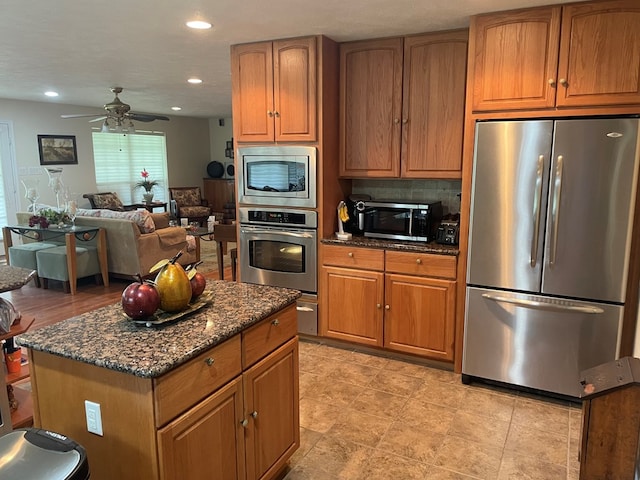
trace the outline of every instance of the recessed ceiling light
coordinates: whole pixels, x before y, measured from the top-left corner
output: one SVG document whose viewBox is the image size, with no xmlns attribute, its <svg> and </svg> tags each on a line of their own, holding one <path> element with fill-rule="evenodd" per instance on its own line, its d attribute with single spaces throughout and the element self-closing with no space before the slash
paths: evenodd
<svg viewBox="0 0 640 480">
<path fill-rule="evenodd" d="M 193 29 L 208 29 L 212 27 L 212 24 L 208 22 L 201 20 L 192 20 L 192 21 L 185 22 L 187 26 Z"/>
<path fill-rule="evenodd" d="M 44 92 L 44 94 L 49 97 L 57 97 L 59 94 L 57 92 L 53 91 L 48 91 Z"/>
<path fill-rule="evenodd" d="M 170 108 L 174 111 L 178 111 L 182 110 L 182 108 L 178 106 L 174 106 Z"/>
<path fill-rule="evenodd" d="M 187 81 L 192 84 L 201 84 L 202 82 L 202 80 L 198 78 L 189 78 Z"/>
</svg>

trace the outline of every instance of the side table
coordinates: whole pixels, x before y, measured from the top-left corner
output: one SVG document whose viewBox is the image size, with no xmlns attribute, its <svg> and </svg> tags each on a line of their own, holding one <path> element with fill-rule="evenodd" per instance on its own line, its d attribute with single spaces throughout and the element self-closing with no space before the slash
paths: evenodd
<svg viewBox="0 0 640 480">
<path fill-rule="evenodd" d="M 131 209 L 144 208 L 152 214 L 155 208 L 162 208 L 164 212 L 167 212 L 167 202 L 152 202 L 150 203 L 137 203 L 125 206 L 126 211 L 127 210 Z"/>
</svg>

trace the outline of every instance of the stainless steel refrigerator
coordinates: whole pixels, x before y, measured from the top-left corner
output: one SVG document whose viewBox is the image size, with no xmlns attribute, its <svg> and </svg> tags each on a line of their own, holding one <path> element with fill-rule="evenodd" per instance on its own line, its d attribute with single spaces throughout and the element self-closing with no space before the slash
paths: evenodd
<svg viewBox="0 0 640 480">
<path fill-rule="evenodd" d="M 639 122 L 637 118 L 578 119 L 478 122 L 476 128 L 471 207 L 463 361 L 462 365 L 463 381 L 467 383 L 477 377 L 574 397 L 580 396 L 579 374 L 583 370 L 618 358 L 627 277 L 638 164 Z"/>
</svg>

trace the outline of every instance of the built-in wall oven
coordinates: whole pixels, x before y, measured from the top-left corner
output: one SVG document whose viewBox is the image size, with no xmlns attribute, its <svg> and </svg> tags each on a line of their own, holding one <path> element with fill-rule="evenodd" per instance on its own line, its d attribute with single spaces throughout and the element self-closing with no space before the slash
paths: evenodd
<svg viewBox="0 0 640 480">
<path fill-rule="evenodd" d="M 247 282 L 296 289 L 313 298 L 317 293 L 317 212 L 313 211 L 266 207 L 241 207 L 239 211 L 240 227 L 239 241 L 241 254 L 240 259 L 240 273 L 242 281 Z M 304 332 L 303 318 L 312 316 L 303 314 L 308 313 L 309 305 L 302 306 L 298 304 L 300 325 L 299 330 L 303 333 L 317 334 L 317 326 L 313 326 L 315 331 Z"/>
<path fill-rule="evenodd" d="M 317 336 L 317 211 L 290 209 L 274 207 L 239 207 L 240 229 L 239 241 L 240 251 L 240 273 L 242 281 L 252 283 L 290 288 L 302 291 L 304 295 L 297 301 L 298 319 L 298 332 Z"/>
</svg>

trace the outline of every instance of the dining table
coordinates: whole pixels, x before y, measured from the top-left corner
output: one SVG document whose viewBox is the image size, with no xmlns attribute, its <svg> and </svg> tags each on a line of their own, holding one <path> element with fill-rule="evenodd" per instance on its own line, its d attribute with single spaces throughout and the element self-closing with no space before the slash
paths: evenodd
<svg viewBox="0 0 640 480">
<path fill-rule="evenodd" d="M 210 230 L 206 227 L 189 228 L 189 234 L 193 235 L 198 241 L 202 240 L 207 241 L 216 241 L 216 251 L 218 267 L 219 279 L 224 281 L 224 256 L 227 251 L 227 244 L 230 242 L 237 243 L 237 226 L 234 224 L 215 224 L 213 231 Z"/>
</svg>

